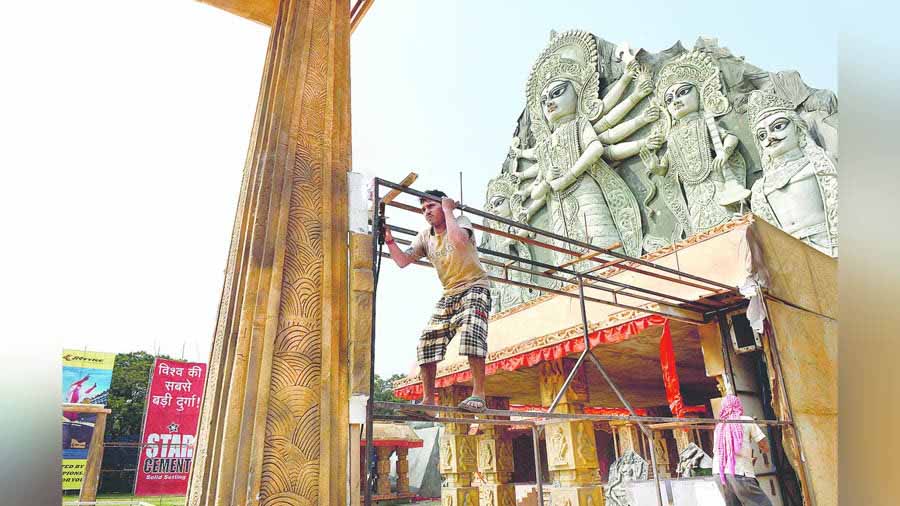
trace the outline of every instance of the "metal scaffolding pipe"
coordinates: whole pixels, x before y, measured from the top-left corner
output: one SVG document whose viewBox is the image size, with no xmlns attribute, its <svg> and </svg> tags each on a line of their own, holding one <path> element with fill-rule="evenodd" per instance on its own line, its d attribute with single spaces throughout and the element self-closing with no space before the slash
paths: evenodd
<svg viewBox="0 0 900 506">
<path fill-rule="evenodd" d="M 697 307 L 699 311 L 714 311 L 721 308 L 703 302 L 690 300 L 637 286 L 631 285 L 599 276 L 588 275 L 580 273 L 572 269 L 557 267 L 545 263 L 500 252 L 481 247 L 476 247 L 477 251 L 486 255 L 497 257 L 571 275 L 573 279 L 569 279 L 539 271 L 523 270 L 523 271 L 547 278 L 576 284 L 575 279 L 580 276 L 596 282 L 618 287 L 619 291 L 593 284 L 586 285 L 591 288 L 650 301 L 660 304 L 673 306 L 671 303 L 647 298 L 630 293 L 623 292 L 620 290 L 633 290 L 658 297 L 666 298 L 680 302 L 686 305 Z M 390 230 L 414 236 L 418 233 L 405 228 L 392 225 L 386 225 Z M 502 264 L 501 267 L 520 270 L 511 265 Z M 479 260 L 486 261 L 481 256 Z M 407 242 L 403 244 L 411 244 Z"/>
<path fill-rule="evenodd" d="M 595 422 L 624 421 L 648 423 L 678 423 L 684 426 L 717 424 L 721 423 L 730 424 L 754 424 L 764 426 L 782 426 L 793 425 L 791 421 L 775 420 L 744 420 L 740 419 L 730 420 L 711 418 L 686 418 L 627 415 L 605 415 L 581 413 L 576 414 L 558 413 L 550 413 L 542 411 L 524 411 L 487 409 L 477 414 L 479 416 L 499 416 L 518 417 L 518 420 L 495 420 L 499 422 L 507 422 L 511 425 L 526 423 L 532 418 L 537 426 L 561 420 L 587 420 Z M 397 402 L 375 401 L 375 408 L 421 412 L 430 411 L 463 414 L 471 417 L 472 413 L 455 407 L 435 405 L 424 406 Z M 467 423 L 478 423 L 480 418 L 469 418 Z"/>
<path fill-rule="evenodd" d="M 466 205 L 458 204 L 457 208 L 462 212 L 466 212 L 520 229 L 529 231 L 558 241 L 605 254 L 623 260 L 691 279 L 737 293 L 737 288 L 715 281 L 643 260 L 587 243 L 569 238 L 503 217 L 484 212 Z M 382 185 L 425 200 L 441 201 L 432 195 L 390 182 L 379 178 L 375 178 L 375 186 Z M 625 269 L 631 269 L 631 266 L 621 265 Z M 684 280 L 676 280 L 680 283 L 684 283 Z"/>
<path fill-rule="evenodd" d="M 704 324 L 705 320 L 688 318 L 684 316 L 651 309 L 608 301 L 591 297 L 586 297 L 586 300 L 595 303 L 617 307 L 623 309 L 628 309 L 661 316 L 671 319 L 696 324 Z M 579 296 L 565 291 L 554 289 L 498 277 L 494 276 L 487 276 L 492 281 L 537 290 L 543 292 L 551 293 L 571 298 L 577 299 Z M 433 265 L 427 262 L 419 260 L 411 263 L 416 265 L 433 268 Z M 381 257 L 386 258 L 390 258 L 389 253 L 380 253 Z"/>
<path fill-rule="evenodd" d="M 647 428 L 646 423 L 676 423 L 687 426 L 715 423 L 753 423 L 759 425 L 792 425 L 791 421 L 769 420 L 731 420 L 638 416 L 611 379 L 590 347 L 586 301 L 649 313 L 698 324 L 706 321 L 705 313 L 699 320 L 619 303 L 617 295 L 646 300 L 683 311 L 698 312 L 671 303 L 623 291 L 634 290 L 666 299 L 677 300 L 692 308 L 705 307 L 717 312 L 722 309 L 713 305 L 681 298 L 591 275 L 561 266 L 554 266 L 483 248 L 476 249 L 483 254 L 510 260 L 510 265 L 486 259 L 481 261 L 504 268 L 505 278 L 489 276 L 491 280 L 579 299 L 585 348 L 546 412 L 486 409 L 479 416 L 518 417 L 514 420 L 450 417 L 428 417 L 435 422 L 502 425 L 525 425 L 531 427 L 534 449 L 536 486 L 539 499 L 543 503 L 542 467 L 540 457 L 540 426 L 562 420 L 608 421 L 628 421 L 636 423 L 650 443 L 649 448 L 657 490 L 657 505 L 662 506 L 663 502 L 651 427 Z M 370 395 L 366 409 L 366 477 L 365 506 L 371 506 L 374 475 L 370 466 L 374 458 L 373 423 L 375 419 L 397 421 L 411 420 L 411 416 L 375 415 L 375 408 L 415 412 L 431 412 L 473 415 L 455 407 L 430 405 L 426 406 L 374 401 L 375 321 L 376 296 L 381 257 L 391 256 L 379 250 L 382 227 L 386 226 L 395 231 L 412 235 L 417 232 L 384 224 L 385 204 L 379 196 L 380 185 L 427 200 L 440 201 L 436 197 L 376 177 L 374 187 L 373 246 L 373 266 L 374 280 L 370 353 Z M 475 224 L 476 229 L 604 264 L 587 272 L 613 265 L 638 273 L 718 293 L 722 291 L 688 281 L 642 270 L 626 263 L 637 264 L 718 287 L 729 292 L 738 292 L 733 287 L 586 243 L 568 238 L 463 205 L 457 204 L 458 210 L 581 248 L 616 258 L 613 262 L 604 262 L 597 258 L 536 240 Z M 629 416 L 556 413 L 552 412 L 588 356 L 630 414 Z M 510 269 L 578 285 L 578 294 L 507 279 Z M 613 302 L 586 296 L 584 279 L 619 287 L 619 291 L 595 285 L 586 286 L 612 294 Z M 516 262 L 547 269 L 544 273 L 516 266 Z M 391 202 L 393 206 L 413 212 L 422 212 L 413 206 Z M 555 272 L 571 275 L 572 279 L 554 276 Z M 432 266 L 428 262 L 416 261 L 417 265 Z"/>
</svg>

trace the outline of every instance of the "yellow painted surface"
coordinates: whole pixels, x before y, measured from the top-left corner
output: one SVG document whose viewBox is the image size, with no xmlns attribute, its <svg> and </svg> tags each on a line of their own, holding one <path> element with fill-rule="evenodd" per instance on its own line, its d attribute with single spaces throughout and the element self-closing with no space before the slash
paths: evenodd
<svg viewBox="0 0 900 506">
<path fill-rule="evenodd" d="M 787 392 L 787 399 L 783 399 L 777 377 L 774 389 L 776 414 L 782 419 L 787 419 L 789 402 L 802 450 L 800 454 L 806 465 L 803 470 L 792 440 L 785 440 L 788 453 L 799 473 L 804 474 L 809 487 L 803 492 L 813 496 L 817 506 L 837 505 L 837 427 L 838 407 L 837 375 L 838 367 L 837 344 L 838 331 L 837 310 L 837 260 L 819 252 L 762 220 L 757 220 L 747 232 L 746 248 L 753 253 L 752 267 L 765 280 L 768 295 L 766 305 L 774 332 L 773 342 L 781 362 L 781 380 Z M 767 351 L 770 358 L 769 375 L 775 377 L 771 346 Z"/>
</svg>

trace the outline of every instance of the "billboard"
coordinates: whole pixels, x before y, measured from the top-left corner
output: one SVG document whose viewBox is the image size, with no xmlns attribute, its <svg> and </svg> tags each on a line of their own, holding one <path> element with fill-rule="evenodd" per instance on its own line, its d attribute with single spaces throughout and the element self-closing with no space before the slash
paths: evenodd
<svg viewBox="0 0 900 506">
<path fill-rule="evenodd" d="M 154 363 L 147 398 L 134 495 L 138 496 L 179 495 L 186 493 L 189 475 L 193 457 L 206 371 L 206 364 L 184 362 L 157 358 Z"/>
<path fill-rule="evenodd" d="M 65 349 L 62 354 L 62 402 L 80 404 L 107 404 L 114 363 L 116 354 Z M 62 412 L 62 490 L 80 490 L 90 442 L 97 415 L 66 411 Z"/>
</svg>

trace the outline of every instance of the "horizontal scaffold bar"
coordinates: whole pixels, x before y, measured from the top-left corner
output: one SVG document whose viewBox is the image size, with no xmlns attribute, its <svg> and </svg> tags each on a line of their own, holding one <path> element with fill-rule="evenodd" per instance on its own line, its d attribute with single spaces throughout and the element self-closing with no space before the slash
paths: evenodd
<svg viewBox="0 0 900 506">
<path fill-rule="evenodd" d="M 686 278 L 720 288 L 731 292 L 738 293 L 737 288 L 712 280 L 653 263 L 639 258 L 633 257 L 601 247 L 566 237 L 503 217 L 486 212 L 463 204 L 457 204 L 458 210 L 465 212 L 519 229 L 535 233 L 562 243 L 601 253 L 625 261 L 618 264 L 619 268 L 635 271 L 644 274 L 659 277 L 661 275 L 645 272 L 627 263 L 634 263 L 681 277 L 679 278 L 665 278 L 674 282 L 697 287 L 699 286 L 681 278 Z M 380 178 L 375 178 L 375 185 L 382 185 L 425 200 L 440 201 L 440 199 L 433 196 Z M 490 228 L 489 233 L 505 235 L 507 234 Z M 573 252 L 578 257 L 584 253 Z M 544 247 L 548 247 L 547 243 L 540 243 Z M 698 287 L 711 290 L 709 287 Z M 520 238 L 513 234 L 514 238 Z M 590 260 L 597 260 L 596 257 Z"/>
<path fill-rule="evenodd" d="M 538 426 L 563 420 L 583 420 L 600 422 L 621 421 L 652 424 L 676 422 L 684 425 L 731 424 L 750 424 L 770 426 L 789 426 L 794 424 L 790 421 L 776 420 L 745 420 L 741 419 L 733 420 L 727 420 L 712 418 L 687 418 L 617 415 L 581 414 L 575 414 L 535 411 L 523 411 L 488 409 L 476 414 L 455 407 L 435 405 L 426 405 L 379 401 L 374 401 L 374 408 L 414 412 L 436 412 L 474 416 L 517 417 L 517 420 L 498 420 L 494 418 L 484 420 L 477 418 L 465 418 L 463 422 L 457 423 L 478 423 L 489 420 L 493 423 L 499 421 L 513 425 L 531 422 Z"/>
<path fill-rule="evenodd" d="M 707 322 L 701 316 L 696 319 L 688 317 L 682 314 L 678 314 L 641 307 L 635 306 L 584 296 L 585 301 L 616 307 L 623 309 L 634 310 L 650 314 L 654 314 L 675 320 L 693 324 L 702 324 Z M 524 288 L 530 288 L 542 292 L 555 294 L 575 299 L 580 299 L 579 295 L 560 290 L 527 283 L 512 280 L 495 276 L 487 276 L 492 281 L 503 284 L 507 284 Z M 433 268 L 431 263 L 419 260 L 412 263 L 416 265 Z M 390 258 L 390 254 L 382 252 L 381 258 Z"/>
<path fill-rule="evenodd" d="M 565 278 L 544 272 L 525 269 L 517 267 L 509 263 L 503 264 L 480 257 L 481 261 L 506 269 L 510 269 L 572 284 L 577 284 L 577 277 L 619 288 L 616 290 L 592 284 L 584 285 L 590 288 L 604 291 L 618 295 L 627 296 L 674 307 L 702 312 L 717 310 L 721 308 L 701 301 L 695 301 L 637 286 L 631 285 L 599 276 L 581 273 L 574 270 L 562 267 L 556 267 L 545 263 L 500 252 L 477 246 L 476 250 L 483 254 L 509 260 L 513 263 L 518 262 L 536 267 L 571 275 L 573 278 Z M 677 301 L 685 305 L 687 307 L 677 306 L 667 302 L 638 295 L 622 290 L 631 290 L 646 294 Z M 413 236 L 417 235 L 415 231 L 391 225 L 386 225 L 390 230 Z M 402 244 L 409 244 L 409 241 L 403 241 Z"/>
</svg>

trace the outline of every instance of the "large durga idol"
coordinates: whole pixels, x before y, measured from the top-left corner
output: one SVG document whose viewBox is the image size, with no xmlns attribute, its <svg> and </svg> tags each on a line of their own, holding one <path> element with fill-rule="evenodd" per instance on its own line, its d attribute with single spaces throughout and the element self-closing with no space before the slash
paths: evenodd
<svg viewBox="0 0 900 506">
<path fill-rule="evenodd" d="M 624 117 L 652 91 L 649 73 L 634 61 L 601 100 L 599 93 L 598 50 L 594 37 L 584 31 L 571 31 L 555 36 L 533 67 L 526 86 L 527 111 L 532 119 L 531 132 L 536 142 L 534 148 L 521 150 L 514 145 L 517 156 L 535 161 L 536 165 L 521 172 L 520 177 L 534 180 L 523 192 L 532 201 L 519 217 L 528 222 L 545 205 L 550 211 L 550 231 L 560 235 L 605 247 L 618 245 L 629 255 L 640 255 L 642 240 L 641 216 L 636 198 L 622 178 L 609 167 L 606 160 L 619 160 L 636 155 L 648 140 L 620 142 L 640 128 L 658 118 L 658 110 L 624 122 Z M 622 101 L 625 90 L 637 76 L 639 85 Z M 564 256 L 558 259 L 561 263 L 571 257 Z"/>
<path fill-rule="evenodd" d="M 657 53 L 613 43 L 578 29 L 552 34 L 549 43 L 534 62 L 525 87 L 525 103 L 500 173 L 489 181 L 484 209 L 576 240 L 638 256 L 651 253 L 681 241 L 697 241 L 726 228 L 743 213 L 752 212 L 828 255 L 837 256 L 837 99 L 832 91 L 807 87 L 797 71 L 766 72 L 719 46 L 715 39 L 700 38 L 689 51 L 679 43 Z M 510 255 L 560 265 L 573 257 L 507 238 L 486 240 L 483 245 L 509 261 Z M 495 289 L 495 312 L 506 310 L 536 297 L 538 292 L 507 285 Z M 500 269 L 494 275 L 509 275 L 513 280 L 553 287 L 555 281 Z M 517 234 L 518 228 L 489 224 Z"/>
<path fill-rule="evenodd" d="M 728 206 L 744 200 L 751 193 L 745 189 L 746 167 L 743 157 L 737 152 L 738 138 L 733 134 L 719 127 L 715 118 L 728 112 L 730 106 L 721 89 L 719 70 L 710 56 L 698 51 L 691 51 L 666 64 L 661 71 L 656 84 L 657 98 L 666 104 L 667 120 L 665 124 L 667 150 L 661 158 L 646 149 L 641 154 L 642 160 L 652 173 L 665 178 L 659 184 L 667 205 L 688 235 L 708 230 L 729 220 L 734 213 Z"/>
</svg>

